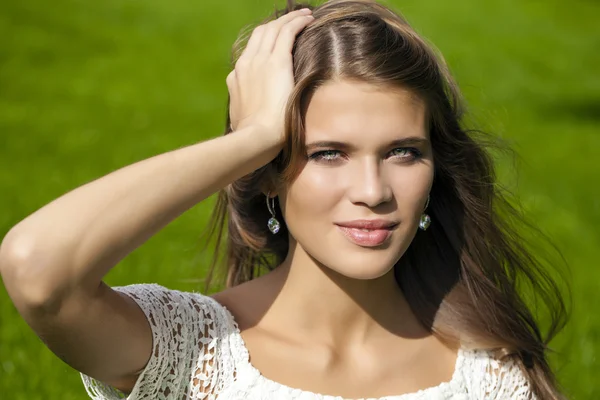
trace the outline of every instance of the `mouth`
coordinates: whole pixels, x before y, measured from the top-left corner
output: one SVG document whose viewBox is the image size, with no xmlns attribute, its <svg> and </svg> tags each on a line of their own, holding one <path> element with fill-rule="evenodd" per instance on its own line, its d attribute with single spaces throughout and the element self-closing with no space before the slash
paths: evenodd
<svg viewBox="0 0 600 400">
<path fill-rule="evenodd" d="M 359 220 L 346 223 L 340 223 L 336 225 L 343 235 L 351 242 L 362 247 L 375 247 L 380 246 L 389 240 L 398 224 L 397 222 L 382 220 Z"/>
</svg>

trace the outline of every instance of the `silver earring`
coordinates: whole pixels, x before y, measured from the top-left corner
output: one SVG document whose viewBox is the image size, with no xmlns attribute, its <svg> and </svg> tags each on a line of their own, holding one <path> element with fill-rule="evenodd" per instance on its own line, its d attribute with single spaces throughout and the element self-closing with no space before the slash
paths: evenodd
<svg viewBox="0 0 600 400">
<path fill-rule="evenodd" d="M 267 225 L 269 230 L 274 234 L 278 233 L 280 229 L 280 222 L 276 219 L 275 210 L 275 200 L 274 198 L 270 198 L 270 193 L 269 191 L 266 197 L 267 207 L 271 215 L 271 217 L 268 221 Z"/>
<path fill-rule="evenodd" d="M 421 216 L 419 224 L 419 228 L 424 231 L 427 230 L 431 223 L 431 219 L 429 215 L 425 213 L 424 212 Z M 428 205 L 429 205 L 430 197 L 428 196 L 424 209 L 427 209 Z"/>
</svg>

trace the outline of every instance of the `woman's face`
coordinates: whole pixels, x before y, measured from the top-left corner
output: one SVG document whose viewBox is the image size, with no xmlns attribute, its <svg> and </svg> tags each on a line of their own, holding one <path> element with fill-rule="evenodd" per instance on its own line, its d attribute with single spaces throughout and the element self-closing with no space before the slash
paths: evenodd
<svg viewBox="0 0 600 400">
<path fill-rule="evenodd" d="M 291 234 L 290 240 L 298 245 L 295 251 L 303 251 L 319 262 L 341 274 L 355 279 L 374 279 L 387 273 L 400 258 L 414 237 L 432 184 L 434 170 L 431 147 L 426 125 L 424 104 L 408 91 L 379 89 L 369 84 L 345 81 L 326 83 L 315 91 L 307 110 L 305 125 L 306 160 L 297 178 L 280 191 L 280 203 L 286 224 Z"/>
</svg>

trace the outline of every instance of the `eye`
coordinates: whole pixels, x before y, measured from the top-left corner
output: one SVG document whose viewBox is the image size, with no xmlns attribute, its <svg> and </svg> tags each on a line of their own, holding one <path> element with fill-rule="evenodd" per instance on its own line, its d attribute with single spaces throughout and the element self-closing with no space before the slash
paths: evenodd
<svg viewBox="0 0 600 400">
<path fill-rule="evenodd" d="M 414 148 L 409 148 L 401 147 L 403 148 L 398 148 L 394 149 L 390 152 L 390 156 L 398 159 L 405 160 L 415 160 L 421 157 L 423 155 L 422 154 L 418 149 Z"/>
<path fill-rule="evenodd" d="M 319 151 L 312 154 L 308 157 L 312 160 L 327 162 L 329 163 L 337 161 L 340 157 L 341 155 L 340 151 L 334 150 L 322 150 L 324 151 Z"/>
</svg>

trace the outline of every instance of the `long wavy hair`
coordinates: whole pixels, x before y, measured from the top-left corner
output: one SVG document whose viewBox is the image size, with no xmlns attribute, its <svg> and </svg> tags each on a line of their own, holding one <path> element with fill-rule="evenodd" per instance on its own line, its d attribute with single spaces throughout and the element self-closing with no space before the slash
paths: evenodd
<svg viewBox="0 0 600 400">
<path fill-rule="evenodd" d="M 395 277 L 415 315 L 434 334 L 444 340 L 459 340 L 464 346 L 494 350 L 501 359 L 513 358 L 528 377 L 534 392 L 540 399 L 563 399 L 547 358 L 548 343 L 565 326 L 568 311 L 559 286 L 547 269 L 545 259 L 533 253 L 523 237 L 524 227 L 535 229 L 496 181 L 492 152 L 498 143 L 482 132 L 464 127 L 465 107 L 458 88 L 439 52 L 415 31 L 401 15 L 385 6 L 369 0 L 333 0 L 315 7 L 289 0 L 285 8 L 275 11 L 264 23 L 296 9 L 307 7 L 312 9 L 315 20 L 298 35 L 293 50 L 293 71 L 296 84 L 287 104 L 285 131 L 288 140 L 281 153 L 268 165 L 234 182 L 220 192 L 208 232 L 216 244 L 215 256 L 206 281 L 208 289 L 217 265 L 224 264 L 227 287 L 238 285 L 275 268 L 285 259 L 288 251 L 288 233 L 278 205 L 275 212 L 283 227 L 278 235 L 272 235 L 265 226 L 270 216 L 265 203 L 265 188 L 293 180 L 298 172 L 298 159 L 304 156 L 304 117 L 312 93 L 324 83 L 334 80 L 366 82 L 386 89 L 401 88 L 410 90 L 425 101 L 435 169 L 428 212 L 434 222 L 426 232 L 419 232 L 405 253 L 394 267 Z M 543 335 L 527 293 L 546 307 L 545 320 L 549 322 L 547 332 Z M 232 67 L 245 47 L 250 31 L 246 29 L 233 45 Z M 225 134 L 231 133 L 229 114 Z"/>
</svg>

